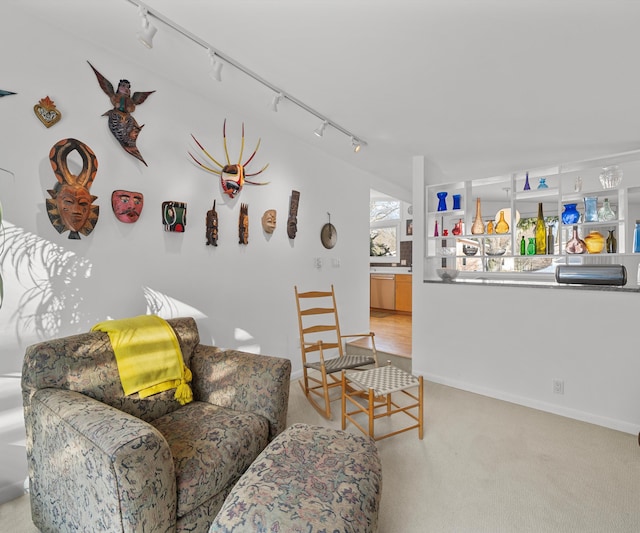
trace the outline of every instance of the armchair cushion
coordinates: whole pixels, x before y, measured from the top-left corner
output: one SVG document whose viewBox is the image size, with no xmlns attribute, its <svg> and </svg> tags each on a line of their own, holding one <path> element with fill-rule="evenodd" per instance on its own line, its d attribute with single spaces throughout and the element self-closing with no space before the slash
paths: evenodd
<svg viewBox="0 0 640 533">
<path fill-rule="evenodd" d="M 235 483 L 256 457 L 268 445 L 268 421 L 255 413 L 235 411 L 203 402 L 193 402 L 152 422 L 153 426 L 160 431 L 167 441 L 172 455 L 176 473 L 178 517 L 183 516 L 214 496 L 226 487 Z"/>
</svg>

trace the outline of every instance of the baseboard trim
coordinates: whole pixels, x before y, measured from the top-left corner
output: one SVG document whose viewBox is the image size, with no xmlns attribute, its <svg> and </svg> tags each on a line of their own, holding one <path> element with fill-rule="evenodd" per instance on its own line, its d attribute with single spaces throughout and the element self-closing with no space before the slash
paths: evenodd
<svg viewBox="0 0 640 533">
<path fill-rule="evenodd" d="M 568 418 L 585 422 L 634 435 L 637 435 L 640 431 L 640 425 L 625 421 L 602 416 L 537 400 L 507 393 L 494 389 L 478 386 L 464 382 L 428 373 L 423 373 L 414 371 L 414 374 L 423 376 L 425 380 L 455 388 L 523 406 L 558 415 Z"/>
</svg>

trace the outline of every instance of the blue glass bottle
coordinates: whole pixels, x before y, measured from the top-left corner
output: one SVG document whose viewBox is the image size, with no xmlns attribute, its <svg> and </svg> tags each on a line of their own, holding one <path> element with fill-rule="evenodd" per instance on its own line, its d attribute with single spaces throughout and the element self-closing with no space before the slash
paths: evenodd
<svg viewBox="0 0 640 533">
<path fill-rule="evenodd" d="M 640 220 L 636 220 L 636 222 L 634 232 L 634 243 L 633 252 L 636 253 L 640 253 Z"/>
</svg>

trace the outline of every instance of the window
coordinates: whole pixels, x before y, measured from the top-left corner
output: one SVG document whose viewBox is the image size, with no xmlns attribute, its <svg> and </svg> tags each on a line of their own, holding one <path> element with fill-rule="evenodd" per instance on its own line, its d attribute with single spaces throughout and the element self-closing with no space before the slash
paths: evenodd
<svg viewBox="0 0 640 533">
<path fill-rule="evenodd" d="M 394 262 L 398 260 L 399 255 L 398 244 L 400 232 L 400 201 L 391 197 L 372 192 L 370 203 L 370 258 L 371 262 Z"/>
</svg>

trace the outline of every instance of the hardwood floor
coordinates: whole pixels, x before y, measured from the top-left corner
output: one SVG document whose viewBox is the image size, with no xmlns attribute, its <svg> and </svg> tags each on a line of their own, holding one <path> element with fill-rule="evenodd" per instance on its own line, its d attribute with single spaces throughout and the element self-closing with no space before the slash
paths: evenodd
<svg viewBox="0 0 640 533">
<path fill-rule="evenodd" d="M 412 352 L 412 315 L 396 313 L 392 311 L 371 310 L 370 317 L 370 330 L 375 333 L 375 341 L 377 350 L 383 352 L 393 354 L 402 357 L 411 358 Z M 351 343 L 356 346 L 368 347 L 368 340 L 362 340 Z"/>
</svg>

